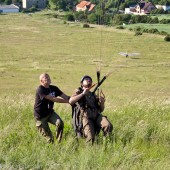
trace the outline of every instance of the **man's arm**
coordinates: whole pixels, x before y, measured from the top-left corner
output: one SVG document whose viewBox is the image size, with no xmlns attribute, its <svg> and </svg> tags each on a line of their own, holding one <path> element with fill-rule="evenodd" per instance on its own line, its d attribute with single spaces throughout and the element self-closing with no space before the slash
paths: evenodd
<svg viewBox="0 0 170 170">
<path fill-rule="evenodd" d="M 82 93 L 77 93 L 76 91 L 76 94 L 72 95 L 69 100 L 69 103 L 72 105 L 78 101 L 85 95 L 89 92 L 90 89 L 89 88 L 85 88 Z"/>
<path fill-rule="evenodd" d="M 54 102 L 57 102 L 57 103 L 69 103 L 69 99 L 70 97 L 64 94 L 63 92 L 60 96 L 60 97 L 54 97 L 50 95 L 47 95 L 45 96 L 45 99 L 47 99 Z M 60 98 L 61 97 L 61 98 Z"/>
<path fill-rule="evenodd" d="M 81 94 L 71 96 L 69 100 L 69 103 L 72 105 L 81 99 L 84 95 L 83 93 L 79 93 Z"/>
<path fill-rule="evenodd" d="M 103 112 L 105 108 L 104 102 L 105 104 L 105 99 L 102 97 L 100 97 L 99 100 L 100 107 L 100 111 Z"/>
</svg>

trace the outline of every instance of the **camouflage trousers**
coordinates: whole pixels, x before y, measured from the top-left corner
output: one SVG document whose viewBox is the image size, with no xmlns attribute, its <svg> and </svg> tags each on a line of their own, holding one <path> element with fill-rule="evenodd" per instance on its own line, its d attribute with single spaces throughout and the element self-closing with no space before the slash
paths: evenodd
<svg viewBox="0 0 170 170">
<path fill-rule="evenodd" d="M 54 112 L 52 114 L 46 117 L 41 119 L 42 120 L 36 120 L 36 126 L 38 130 L 41 134 L 41 135 L 45 137 L 48 143 L 53 143 L 54 141 L 54 136 L 53 136 L 48 123 L 50 123 L 56 126 L 56 138 L 60 143 L 62 136 L 63 132 L 64 124 L 60 117 Z"/>
<path fill-rule="evenodd" d="M 90 119 L 86 116 L 83 116 L 82 120 L 83 124 L 83 132 L 86 139 L 86 142 L 91 142 L 93 143 L 95 139 L 96 132 L 96 128 L 99 129 L 101 129 L 103 131 L 103 135 L 105 136 L 109 135 L 112 131 L 113 130 L 113 126 L 109 121 L 106 116 L 104 116 L 100 114 L 99 115 L 96 119 L 97 120 Z"/>
</svg>

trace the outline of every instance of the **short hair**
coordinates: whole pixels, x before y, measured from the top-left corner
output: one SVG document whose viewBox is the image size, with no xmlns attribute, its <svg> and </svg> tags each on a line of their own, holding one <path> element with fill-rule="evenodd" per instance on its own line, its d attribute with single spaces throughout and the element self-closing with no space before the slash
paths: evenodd
<svg viewBox="0 0 170 170">
<path fill-rule="evenodd" d="M 92 83 L 92 78 L 90 76 L 86 75 L 82 77 L 80 83 L 83 83 L 84 79 L 88 78 L 89 79 L 90 79 Z"/>
<path fill-rule="evenodd" d="M 50 76 L 46 73 L 42 73 L 39 77 L 40 82 L 44 76 Z"/>
</svg>

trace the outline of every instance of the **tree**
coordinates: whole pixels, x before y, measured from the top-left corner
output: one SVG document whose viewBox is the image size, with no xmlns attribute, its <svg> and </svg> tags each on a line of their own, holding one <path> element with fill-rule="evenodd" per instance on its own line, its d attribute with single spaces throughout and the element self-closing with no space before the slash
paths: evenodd
<svg viewBox="0 0 170 170">
<path fill-rule="evenodd" d="M 75 12 L 74 15 L 75 20 L 81 21 L 85 21 L 85 16 L 83 11 L 78 11 L 80 12 Z"/>
<path fill-rule="evenodd" d="M 97 15 L 94 13 L 90 13 L 92 14 L 89 14 L 87 18 L 88 22 L 95 24 L 97 23 Z"/>
<path fill-rule="evenodd" d="M 12 2 L 12 0 L 5 0 L 5 3 L 6 5 L 10 5 Z"/>
</svg>

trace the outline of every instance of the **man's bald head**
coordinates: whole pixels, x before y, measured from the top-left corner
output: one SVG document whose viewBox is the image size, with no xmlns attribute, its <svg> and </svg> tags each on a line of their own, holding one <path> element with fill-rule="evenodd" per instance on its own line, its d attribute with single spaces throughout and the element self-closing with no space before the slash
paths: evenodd
<svg viewBox="0 0 170 170">
<path fill-rule="evenodd" d="M 46 73 L 42 73 L 39 77 L 40 82 L 44 77 L 48 77 L 50 76 Z"/>
<path fill-rule="evenodd" d="M 51 80 L 49 75 L 46 73 L 42 73 L 39 77 L 40 82 L 42 86 L 47 87 L 49 87 L 50 83 L 51 85 Z"/>
</svg>

